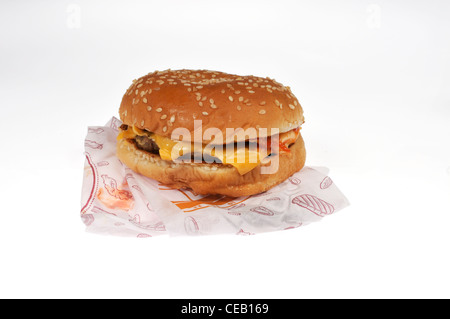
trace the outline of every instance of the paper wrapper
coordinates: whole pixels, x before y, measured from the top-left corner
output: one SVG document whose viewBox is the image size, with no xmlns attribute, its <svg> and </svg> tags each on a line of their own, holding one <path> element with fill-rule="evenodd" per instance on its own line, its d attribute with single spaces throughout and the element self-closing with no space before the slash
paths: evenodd
<svg viewBox="0 0 450 319">
<path fill-rule="evenodd" d="M 172 235 L 196 235 L 235 234 L 248 235 L 272 231 L 291 229 L 317 221 L 347 206 L 349 202 L 327 175 L 327 169 L 316 169 L 305 167 L 282 183 L 266 192 L 257 195 L 234 198 L 219 195 L 199 196 L 188 190 L 178 190 L 172 189 L 156 181 L 136 173 L 122 164 L 116 156 L 116 139 L 121 121 L 113 117 L 105 126 L 89 127 L 85 143 L 85 162 L 82 192 L 82 202 L 81 217 L 90 232 L 123 236 L 148 237 L 167 234 Z"/>
</svg>

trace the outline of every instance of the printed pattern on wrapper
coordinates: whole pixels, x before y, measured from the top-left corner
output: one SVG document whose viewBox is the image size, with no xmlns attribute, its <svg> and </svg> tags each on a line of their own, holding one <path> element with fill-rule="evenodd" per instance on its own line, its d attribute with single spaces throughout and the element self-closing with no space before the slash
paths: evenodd
<svg viewBox="0 0 450 319">
<path fill-rule="evenodd" d="M 326 174 L 310 167 L 305 167 L 277 186 L 264 193 L 236 198 L 217 195 L 198 196 L 187 190 L 175 190 L 136 173 L 121 163 L 116 156 L 116 139 L 121 121 L 114 117 L 103 127 L 89 127 L 85 142 L 85 162 L 82 193 L 81 218 L 88 232 L 121 236 L 131 236 L 139 238 L 146 238 L 161 235 L 202 235 L 225 234 L 250 235 L 272 231 L 292 229 L 317 221 L 350 205 L 345 197 Z"/>
</svg>

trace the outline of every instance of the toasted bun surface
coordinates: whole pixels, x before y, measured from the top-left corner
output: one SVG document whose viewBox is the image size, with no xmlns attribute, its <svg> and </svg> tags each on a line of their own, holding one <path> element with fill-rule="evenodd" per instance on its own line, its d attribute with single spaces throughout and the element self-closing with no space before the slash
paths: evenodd
<svg viewBox="0 0 450 319">
<path fill-rule="evenodd" d="M 176 189 L 185 188 L 189 188 L 198 194 L 219 194 L 234 197 L 246 196 L 263 192 L 281 183 L 294 173 L 300 170 L 305 164 L 306 153 L 303 140 L 300 134 L 297 140 L 291 147 L 289 153 L 280 153 L 278 171 L 274 174 L 261 174 L 262 164 L 244 175 L 240 175 L 236 169 L 230 165 L 199 163 L 177 163 L 170 161 L 162 160 L 160 156 L 143 151 L 137 148 L 133 141 L 125 139 L 120 140 L 117 145 L 117 154 L 120 160 L 131 169 L 145 176 L 149 177 L 169 186 Z"/>
<path fill-rule="evenodd" d="M 125 94 L 120 105 L 119 115 L 124 124 L 131 125 L 170 138 L 174 128 L 185 128 L 194 135 L 194 120 L 201 120 L 203 133 L 209 128 L 221 131 L 225 143 L 235 139 L 226 132 L 227 128 L 241 128 L 245 130 L 249 128 L 266 128 L 268 132 L 257 132 L 257 136 L 272 135 L 270 129 L 278 129 L 282 133 L 303 125 L 304 120 L 302 107 L 289 88 L 272 79 L 252 76 L 240 76 L 220 72 L 204 70 L 168 70 L 149 74 L 134 81 Z M 202 136 L 202 142 L 206 144 L 212 141 Z"/>
</svg>

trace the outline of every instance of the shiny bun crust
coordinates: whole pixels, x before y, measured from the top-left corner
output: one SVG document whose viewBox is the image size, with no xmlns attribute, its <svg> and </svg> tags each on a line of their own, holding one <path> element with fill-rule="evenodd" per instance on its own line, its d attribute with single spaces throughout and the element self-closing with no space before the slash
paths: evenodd
<svg viewBox="0 0 450 319">
<path fill-rule="evenodd" d="M 127 166 L 133 170 L 143 175 L 156 180 L 175 189 L 188 188 L 199 194 L 218 194 L 234 197 L 247 196 L 263 192 L 281 183 L 294 173 L 300 170 L 305 164 L 306 153 L 303 140 L 300 134 L 297 140 L 291 147 L 289 153 L 281 153 L 279 159 L 279 168 L 277 173 L 273 174 L 261 174 L 261 165 L 244 175 L 240 175 L 233 166 L 219 164 L 191 163 L 178 163 L 162 160 L 159 156 L 138 149 L 131 140 L 123 139 L 118 142 L 117 147 L 117 154 L 120 160 Z"/>
<path fill-rule="evenodd" d="M 288 131 L 302 125 L 304 120 L 302 107 L 289 88 L 272 79 L 252 76 L 242 76 L 207 70 L 167 70 L 153 72 L 134 81 L 125 94 L 120 105 L 119 115 L 124 124 L 131 125 L 170 138 L 173 130 L 177 128 L 187 128 L 192 135 L 194 131 L 194 120 L 202 120 L 202 126 L 203 132 L 209 128 L 218 128 L 226 138 L 226 128 L 241 129 L 256 128 L 279 129 L 280 133 Z M 228 136 L 224 142 L 229 142 Z M 209 143 L 209 139 L 202 142 Z M 270 130 L 267 135 L 271 135 Z"/>
</svg>

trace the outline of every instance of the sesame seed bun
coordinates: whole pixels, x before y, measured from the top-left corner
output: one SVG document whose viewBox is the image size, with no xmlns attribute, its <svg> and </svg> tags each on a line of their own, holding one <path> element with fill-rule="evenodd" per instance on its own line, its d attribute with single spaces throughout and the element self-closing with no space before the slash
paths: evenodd
<svg viewBox="0 0 450 319">
<path fill-rule="evenodd" d="M 164 184 L 176 189 L 187 188 L 191 189 L 198 194 L 217 194 L 235 197 L 252 195 L 266 191 L 282 182 L 294 173 L 300 170 L 305 165 L 306 153 L 303 140 L 300 135 L 296 142 L 291 148 L 291 152 L 280 154 L 278 170 L 275 174 L 261 174 L 261 170 L 264 165 L 261 165 L 244 175 L 240 175 L 233 166 L 214 163 L 210 164 L 206 163 L 178 163 L 163 160 L 157 155 L 140 150 L 136 146 L 132 141 L 125 139 L 120 140 L 117 145 L 117 153 L 122 162 L 133 170 L 143 175 L 154 179 Z"/>
<path fill-rule="evenodd" d="M 238 140 L 226 132 L 227 128 L 257 129 L 256 137 L 270 135 L 270 129 L 278 129 L 280 133 L 286 132 L 300 126 L 304 123 L 303 111 L 300 104 L 289 88 L 272 79 L 252 76 L 242 76 L 207 70 L 167 70 L 159 72 L 153 72 L 134 81 L 125 94 L 121 103 L 119 113 L 121 120 L 125 123 L 170 138 L 173 131 L 177 128 L 187 128 L 192 135 L 194 131 L 194 120 L 201 120 L 203 132 L 210 128 L 221 130 L 225 143 Z M 267 134 L 259 132 L 258 128 L 268 128 Z M 202 142 L 207 143 L 211 142 L 202 136 Z"/>
<path fill-rule="evenodd" d="M 120 138 L 117 145 L 117 157 L 126 165 L 135 171 L 174 188 L 189 188 L 198 194 L 218 194 L 236 197 L 250 195 L 265 191 L 285 180 L 304 166 L 306 154 L 303 140 L 298 129 L 304 122 L 302 107 L 289 88 L 272 79 L 252 76 L 242 76 L 207 70 L 167 70 L 160 72 L 154 72 L 135 80 L 126 92 L 122 100 L 119 111 L 120 117 L 124 124 L 170 139 L 175 129 L 181 128 L 190 132 L 191 136 L 196 136 L 194 121 L 201 120 L 201 129 L 203 133 L 210 129 L 222 132 L 223 144 L 249 139 L 247 135 L 235 136 L 233 129 L 255 129 L 253 138 L 279 133 L 293 134 L 297 138 L 284 147 L 284 151 L 274 151 L 270 156 L 275 156 L 279 163 L 277 172 L 270 174 L 264 174 L 265 161 L 258 162 L 257 166 L 245 171 L 239 171 L 233 164 L 213 163 L 183 163 L 161 158 L 164 152 L 154 153 L 145 150 L 136 144 L 136 138 Z M 211 143 L 206 134 L 200 134 L 201 141 L 204 145 Z"/>
</svg>

